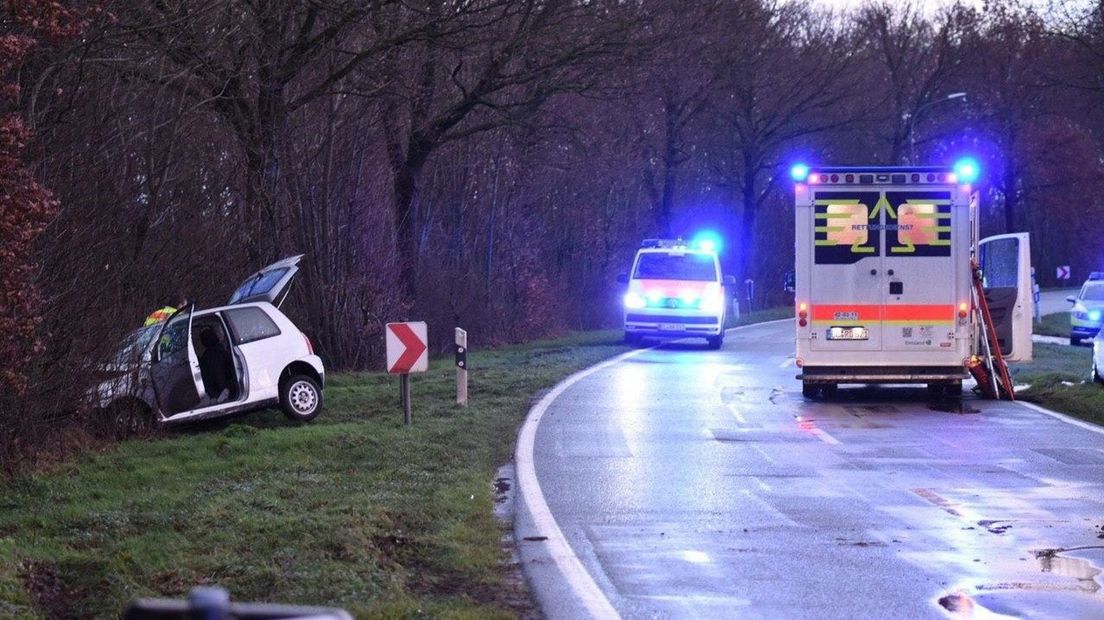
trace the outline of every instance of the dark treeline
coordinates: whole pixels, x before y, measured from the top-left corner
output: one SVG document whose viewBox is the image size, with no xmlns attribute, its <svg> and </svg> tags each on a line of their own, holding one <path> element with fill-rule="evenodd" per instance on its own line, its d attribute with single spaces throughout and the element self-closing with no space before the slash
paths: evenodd
<svg viewBox="0 0 1104 620">
<path fill-rule="evenodd" d="M 796 159 L 834 164 L 947 163 L 966 152 L 983 162 L 983 233 L 1030 230 L 1042 283 L 1051 284 L 1055 265 L 1072 264 L 1075 278 L 1103 267 L 1104 29 L 1103 4 L 992 2 L 983 8 L 876 2 L 848 14 L 832 14 L 815 2 L 735 0 L 665 1 L 586 0 L 107 0 L 86 11 L 82 34 L 40 44 L 8 77 L 20 86 L 12 108 L 34 132 L 23 161 L 59 201 L 56 213 L 28 256 L 42 301 L 33 356 L 11 361 L 30 386 L 5 408 L 40 413 L 44 394 L 53 405 L 76 401 L 88 383 L 73 379 L 154 308 L 183 294 L 207 306 L 220 304 L 246 275 L 274 259 L 303 252 L 305 268 L 288 307 L 332 369 L 382 366 L 383 322 L 404 318 L 426 319 L 439 349 L 454 325 L 468 328 L 475 346 L 611 324 L 618 315 L 616 278 L 642 237 L 690 234 L 708 226 L 727 238 L 726 267 L 740 279 L 754 278 L 763 305 L 782 302 L 782 279 L 794 256 L 787 166 Z M 1 11 L 4 34 L 27 29 Z"/>
</svg>

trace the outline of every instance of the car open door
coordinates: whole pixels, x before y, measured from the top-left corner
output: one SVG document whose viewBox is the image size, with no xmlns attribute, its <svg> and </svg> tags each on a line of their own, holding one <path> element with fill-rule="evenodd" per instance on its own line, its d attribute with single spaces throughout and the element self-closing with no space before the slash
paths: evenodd
<svg viewBox="0 0 1104 620">
<path fill-rule="evenodd" d="M 1001 351 L 1007 361 L 1031 361 L 1033 353 L 1032 343 L 1033 297 L 1031 274 L 1031 257 L 1029 233 L 1016 233 L 988 237 L 979 242 L 979 262 L 982 273 L 985 292 Z"/>
<path fill-rule="evenodd" d="M 290 289 L 290 285 L 299 269 L 298 265 L 303 255 L 297 255 L 282 260 L 267 266 L 245 280 L 232 295 L 227 305 L 262 301 L 266 301 L 278 307 L 282 304 Z"/>
<path fill-rule="evenodd" d="M 152 383 L 161 411 L 166 415 L 171 415 L 194 408 L 199 403 L 200 395 L 204 390 L 197 356 L 191 339 L 191 330 L 194 305 L 189 304 L 176 312 L 166 321 L 158 334 L 151 361 L 151 375 Z"/>
</svg>

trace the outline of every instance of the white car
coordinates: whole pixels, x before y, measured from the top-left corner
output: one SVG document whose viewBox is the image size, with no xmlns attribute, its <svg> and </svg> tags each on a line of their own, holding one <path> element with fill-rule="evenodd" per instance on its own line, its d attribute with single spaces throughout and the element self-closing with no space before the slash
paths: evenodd
<svg viewBox="0 0 1104 620">
<path fill-rule="evenodd" d="M 163 323 L 135 330 L 124 342 L 117 356 L 102 368 L 114 376 L 98 385 L 93 394 L 97 406 L 108 413 L 125 430 L 136 431 L 158 424 L 168 424 L 212 418 L 278 405 L 290 419 L 303 422 L 313 420 L 322 408 L 325 373 L 321 359 L 314 353 L 310 340 L 278 308 L 286 297 L 302 256 L 295 256 L 270 265 L 243 282 L 224 307 L 197 310 L 192 303 L 180 309 Z"/>
</svg>

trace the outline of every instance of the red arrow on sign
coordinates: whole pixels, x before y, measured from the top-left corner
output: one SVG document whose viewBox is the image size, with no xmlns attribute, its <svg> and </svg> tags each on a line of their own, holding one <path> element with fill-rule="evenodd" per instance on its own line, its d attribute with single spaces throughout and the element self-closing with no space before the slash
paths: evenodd
<svg viewBox="0 0 1104 620">
<path fill-rule="evenodd" d="M 412 329 L 409 325 L 402 323 L 395 323 L 387 326 L 398 339 L 405 349 L 388 371 L 393 374 L 402 374 L 409 373 L 426 350 L 426 345 Z"/>
</svg>

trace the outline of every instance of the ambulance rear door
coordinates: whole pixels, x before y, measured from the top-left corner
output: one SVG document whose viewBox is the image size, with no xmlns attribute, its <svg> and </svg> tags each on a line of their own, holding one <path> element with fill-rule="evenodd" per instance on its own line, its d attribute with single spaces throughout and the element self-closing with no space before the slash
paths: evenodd
<svg viewBox="0 0 1104 620">
<path fill-rule="evenodd" d="M 979 241 L 978 254 L 986 297 L 1001 350 L 1007 361 L 1030 361 L 1033 355 L 1032 334 L 1032 323 L 1034 312 L 1034 303 L 1031 279 L 1031 262 L 1030 241 L 1028 233 L 1016 233 L 989 237 Z"/>
<path fill-rule="evenodd" d="M 811 351 L 859 352 L 878 351 L 882 348 L 882 306 L 884 302 L 884 288 L 879 284 L 884 277 L 881 232 L 877 224 L 882 221 L 882 213 L 879 209 L 880 192 L 853 188 L 826 189 L 816 188 L 812 196 L 813 218 L 813 246 L 808 285 L 812 332 Z"/>
<path fill-rule="evenodd" d="M 885 235 L 883 274 L 877 281 L 885 296 L 883 311 L 883 351 L 953 353 L 955 345 L 956 304 L 960 302 L 958 281 L 963 271 L 955 268 L 956 258 L 952 241 L 955 236 L 967 239 L 964 235 L 954 235 L 953 187 L 921 189 L 887 188 L 881 195 Z M 936 365 L 942 361 L 937 354 L 929 363 Z"/>
</svg>

